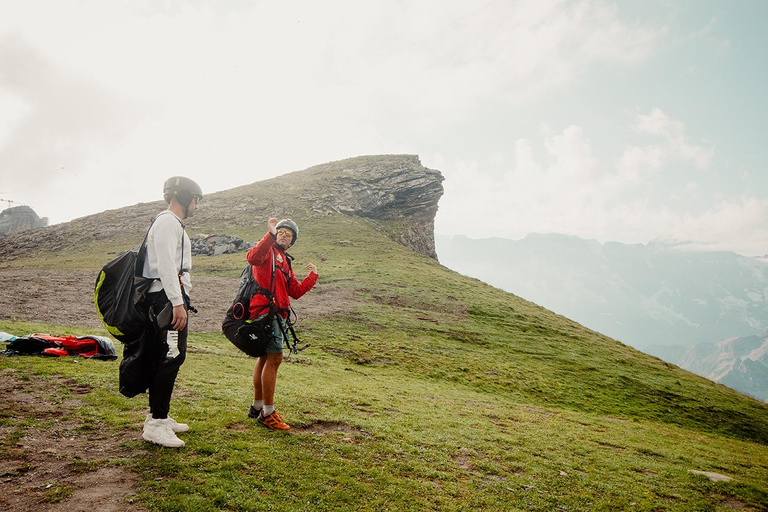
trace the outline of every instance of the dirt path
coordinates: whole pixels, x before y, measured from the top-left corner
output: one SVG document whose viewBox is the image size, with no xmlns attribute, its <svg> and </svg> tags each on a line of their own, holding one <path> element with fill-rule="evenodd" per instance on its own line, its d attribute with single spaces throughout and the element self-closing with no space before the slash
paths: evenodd
<svg viewBox="0 0 768 512">
<path fill-rule="evenodd" d="M 143 453 L 121 447 L 125 441 L 136 441 L 135 436 L 111 431 L 97 421 L 85 424 L 71 415 L 72 410 L 87 406 L 80 397 L 91 390 L 66 379 L 29 379 L 14 369 L 6 368 L 0 371 L 0 498 L 0 510 L 19 511 L 97 511 L 120 512 L 145 510 L 134 502 L 136 495 L 135 485 L 140 478 L 123 463 Z"/>
<path fill-rule="evenodd" d="M 97 273 L 81 271 L 56 272 L 51 270 L 1 269 L 0 274 L 0 320 L 37 322 L 86 328 L 92 331 L 83 334 L 107 335 L 97 315 L 93 302 L 93 290 Z M 222 320 L 237 290 L 238 277 L 206 277 L 193 275 L 192 302 L 200 312 L 191 316 L 190 324 L 192 331 L 205 332 L 220 332 Z M 344 313 L 357 303 L 345 289 L 320 284 L 294 304 L 300 320 Z M 30 333 L 11 333 L 18 335 Z"/>
</svg>

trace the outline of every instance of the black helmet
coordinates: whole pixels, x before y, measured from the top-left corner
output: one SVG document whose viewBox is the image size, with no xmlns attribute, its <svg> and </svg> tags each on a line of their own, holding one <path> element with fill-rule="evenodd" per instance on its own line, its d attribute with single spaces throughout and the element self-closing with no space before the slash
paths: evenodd
<svg viewBox="0 0 768 512">
<path fill-rule="evenodd" d="M 277 230 L 283 228 L 289 229 L 293 232 L 293 236 L 291 246 L 295 243 L 298 237 L 298 227 L 296 223 L 290 219 L 284 219 L 279 221 L 276 225 L 275 229 Z"/>
<path fill-rule="evenodd" d="M 188 178 L 180 176 L 176 176 L 168 179 L 165 183 L 163 189 L 163 196 L 166 202 L 170 204 L 171 198 L 176 197 L 177 201 L 187 209 L 193 198 L 197 198 L 198 202 L 202 199 L 203 195 L 201 188 L 196 182 Z"/>
</svg>

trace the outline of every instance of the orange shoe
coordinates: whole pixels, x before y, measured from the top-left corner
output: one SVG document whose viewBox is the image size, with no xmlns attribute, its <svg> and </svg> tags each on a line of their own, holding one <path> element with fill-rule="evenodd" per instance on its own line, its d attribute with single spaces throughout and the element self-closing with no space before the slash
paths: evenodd
<svg viewBox="0 0 768 512">
<path fill-rule="evenodd" d="M 265 417 L 262 411 L 259 415 L 257 421 L 272 430 L 281 430 L 286 431 L 292 428 L 284 422 L 281 415 L 276 411 L 272 413 Z"/>
</svg>

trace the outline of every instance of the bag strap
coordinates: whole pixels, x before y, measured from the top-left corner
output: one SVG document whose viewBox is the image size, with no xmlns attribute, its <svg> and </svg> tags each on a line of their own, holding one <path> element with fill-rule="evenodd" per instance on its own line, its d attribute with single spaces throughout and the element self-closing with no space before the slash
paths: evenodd
<svg viewBox="0 0 768 512">
<path fill-rule="evenodd" d="M 139 248 L 137 253 L 137 257 L 134 269 L 134 275 L 136 276 L 143 277 L 143 269 L 147 251 L 147 241 L 149 233 L 152 227 L 159 216 L 159 215 L 153 218 L 146 232 L 140 247 Z"/>
<path fill-rule="evenodd" d="M 147 242 L 149 233 L 156 220 L 162 215 L 166 213 L 174 214 L 167 210 L 160 213 L 153 218 L 146 232 L 137 254 L 136 264 L 134 270 L 134 275 L 143 277 L 142 274 L 147 251 Z M 182 247 L 180 264 L 179 269 L 178 276 L 180 287 L 182 283 L 181 279 L 184 271 L 183 267 L 184 255 L 184 245 L 185 227 L 181 220 L 174 216 L 180 224 L 182 228 L 182 234 L 181 243 Z M 195 309 L 190 306 L 191 311 Z M 182 288 L 182 294 L 185 295 Z"/>
<path fill-rule="evenodd" d="M 276 270 L 279 270 L 285 276 L 289 287 L 290 285 L 290 273 L 286 273 L 281 267 L 277 267 L 275 254 L 277 250 L 273 246 L 272 251 L 272 261 L 271 282 L 270 301 L 271 311 L 273 314 L 277 314 L 282 310 L 279 310 L 274 302 L 276 284 L 275 282 Z M 284 252 L 282 253 L 286 255 L 289 267 L 292 268 L 291 263 L 292 257 Z M 286 311 L 290 314 L 290 305 L 289 307 Z"/>
<path fill-rule="evenodd" d="M 183 223 L 182 226 L 182 231 L 181 246 L 182 244 L 181 257 L 179 271 L 178 275 L 180 283 L 181 285 L 181 279 L 184 271 L 183 267 L 184 255 L 184 248 L 185 246 L 184 241 L 184 237 L 185 231 Z"/>
</svg>

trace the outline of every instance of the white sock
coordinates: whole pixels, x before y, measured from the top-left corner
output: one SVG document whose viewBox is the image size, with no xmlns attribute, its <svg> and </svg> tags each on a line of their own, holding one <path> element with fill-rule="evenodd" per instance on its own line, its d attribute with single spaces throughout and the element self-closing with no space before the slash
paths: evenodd
<svg viewBox="0 0 768 512">
<path fill-rule="evenodd" d="M 266 417 L 267 416 L 271 414 L 275 411 L 275 409 L 274 405 L 264 405 L 262 412 L 262 415 Z"/>
<path fill-rule="evenodd" d="M 254 409 L 259 410 L 261 410 L 263 407 L 263 400 L 259 399 L 261 400 L 254 400 L 252 406 L 253 404 Z"/>
</svg>

